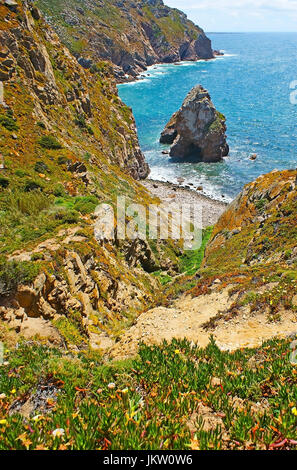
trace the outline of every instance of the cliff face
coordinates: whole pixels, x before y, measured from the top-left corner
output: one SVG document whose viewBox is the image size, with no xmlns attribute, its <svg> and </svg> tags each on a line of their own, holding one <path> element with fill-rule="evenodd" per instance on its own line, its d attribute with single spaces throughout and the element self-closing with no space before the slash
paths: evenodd
<svg viewBox="0 0 297 470">
<path fill-rule="evenodd" d="M 94 231 L 96 220 L 94 210 L 99 203 L 106 202 L 115 207 L 117 195 L 126 197 L 127 203 L 136 202 L 146 205 L 153 201 L 135 180 L 148 175 L 148 167 L 139 148 L 132 112 L 120 100 L 110 74 L 109 66 L 102 62 L 91 71 L 83 69 L 41 17 L 39 11 L 25 2 L 9 2 L 0 5 L 1 42 L 0 51 L 0 78 L 4 86 L 4 99 L 0 104 L 0 293 L 0 318 L 23 333 L 38 332 L 42 335 L 57 337 L 53 325 L 59 330 L 81 331 L 80 341 L 95 338 L 94 345 L 116 331 L 158 297 L 158 280 L 150 273 L 164 269 L 177 270 L 175 244 L 150 244 L 140 240 L 97 242 Z"/>
<path fill-rule="evenodd" d="M 258 315 L 264 320 L 280 322 L 280 328 L 276 327 L 274 332 L 281 331 L 281 322 L 290 317 L 296 322 L 297 295 L 297 250 L 296 246 L 297 180 L 297 170 L 288 170 L 286 171 L 276 171 L 260 177 L 255 182 L 248 184 L 223 215 L 215 226 L 212 238 L 206 249 L 202 274 L 203 279 L 193 291 L 195 295 L 205 293 L 214 285 L 221 288 L 228 286 L 230 295 L 237 294 L 237 301 L 216 319 L 218 324 L 234 319 L 238 321 L 243 314 L 248 318 Z"/>
<path fill-rule="evenodd" d="M 98 64 L 97 68 L 90 73 L 84 72 L 67 50 L 62 47 L 57 36 L 41 21 L 39 12 L 33 8 L 33 13 L 29 17 L 25 14 L 19 19 L 11 9 L 1 6 L 2 19 L 0 70 L 0 78 L 8 92 L 10 84 L 22 79 L 25 89 L 28 88 L 35 106 L 33 112 L 37 120 L 44 121 L 45 126 L 49 131 L 54 124 L 58 128 L 60 119 L 74 123 L 76 130 L 85 130 L 87 140 L 109 156 L 109 160 L 137 179 L 145 178 L 148 174 L 149 170 L 139 146 L 132 112 L 119 100 L 115 86 L 110 78 L 110 72 L 104 63 Z M 45 111 L 45 106 L 50 106 L 49 113 L 53 122 L 49 123 Z M 66 132 L 62 139 L 67 141 L 70 136 Z M 64 110 L 62 117 L 57 114 Z M 104 113 L 100 113 L 100 107 L 104 109 Z"/>
<path fill-rule="evenodd" d="M 185 14 L 178 10 L 165 6 L 162 0 L 84 0 L 58 0 L 38 0 L 38 4 L 62 40 L 85 67 L 90 67 L 99 60 L 103 59 L 111 61 L 115 67 L 115 72 L 118 80 L 125 80 L 130 77 L 134 77 L 148 66 L 158 62 L 172 62 L 183 60 L 209 59 L 213 57 L 213 53 L 210 40 L 206 37 L 202 29 L 189 20 Z"/>
</svg>

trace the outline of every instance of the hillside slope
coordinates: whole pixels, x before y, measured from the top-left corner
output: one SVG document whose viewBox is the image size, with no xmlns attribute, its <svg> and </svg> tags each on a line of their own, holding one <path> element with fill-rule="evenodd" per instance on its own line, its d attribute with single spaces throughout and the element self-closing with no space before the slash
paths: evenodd
<svg viewBox="0 0 297 470">
<path fill-rule="evenodd" d="M 297 170 L 286 171 L 276 171 L 258 178 L 255 182 L 248 184 L 215 225 L 211 239 L 207 246 L 202 266 L 197 274 L 201 277 L 195 287 L 188 292 L 186 296 L 178 299 L 167 307 L 159 307 L 143 313 L 112 350 L 113 357 L 121 358 L 136 354 L 139 344 L 143 341 L 147 344 L 161 344 L 163 340 L 171 341 L 175 338 L 180 339 L 185 338 L 206 347 L 212 334 L 219 347 L 224 350 L 233 350 L 246 346 L 260 346 L 262 342 L 275 337 L 295 336 L 297 329 L 297 249 L 296 245 L 297 233 L 296 224 L 297 202 Z M 168 295 L 176 290 L 174 284 L 168 288 Z M 177 284 L 184 283 L 188 280 L 178 277 Z"/>
<path fill-rule="evenodd" d="M 39 11 L 25 2 L 12 4 L 0 6 L 1 42 L 0 57 L 0 77 L 4 85 L 4 101 L 0 105 L 0 156 L 0 317 L 17 331 L 28 336 L 38 333 L 59 342 L 63 340 L 77 346 L 92 342 L 94 346 L 119 331 L 141 311 L 158 300 L 160 284 L 152 272 L 165 269 L 174 272 L 179 269 L 176 256 L 180 249 L 172 243 L 147 243 L 140 240 L 112 241 L 103 245 L 95 240 L 94 225 L 96 221 L 94 210 L 99 203 L 106 202 L 115 207 L 117 195 L 126 197 L 126 201 L 147 204 L 153 201 L 146 191 L 135 181 L 148 175 L 148 167 L 140 150 L 132 114 L 119 98 L 107 64 L 102 62 L 91 72 L 82 68 L 40 16 Z"/>
<path fill-rule="evenodd" d="M 108 362 L 97 353 L 83 351 L 76 354 L 46 347 L 39 342 L 19 342 L 19 338 L 6 334 L 7 351 L 0 375 L 0 418 L 3 431 L 0 435 L 0 449 L 21 449 L 180 450 L 296 450 L 297 398 L 296 336 L 297 316 L 296 184 L 297 170 L 271 173 L 246 186 L 215 227 L 204 260 L 204 268 L 195 274 L 196 287 L 169 307 L 159 307 L 144 313 L 122 337 L 112 350 L 114 357 L 134 356 L 124 361 Z M 188 279 L 179 277 L 175 282 L 185 284 Z M 174 287 L 170 285 L 167 291 L 168 296 Z M 270 339 L 276 335 L 287 338 Z"/>
<path fill-rule="evenodd" d="M 148 66 L 158 62 L 173 62 L 181 60 L 187 60 L 208 59 L 213 57 L 213 53 L 210 40 L 206 37 L 202 29 L 189 20 L 183 12 L 165 6 L 162 0 L 127 0 L 123 1 L 115 0 L 38 0 L 37 3 L 46 16 L 51 25 L 55 28 L 61 39 L 84 66 L 88 67 L 102 59 L 111 61 L 115 66 L 116 75 L 118 80 L 124 80 L 130 77 L 134 77 Z"/>
</svg>

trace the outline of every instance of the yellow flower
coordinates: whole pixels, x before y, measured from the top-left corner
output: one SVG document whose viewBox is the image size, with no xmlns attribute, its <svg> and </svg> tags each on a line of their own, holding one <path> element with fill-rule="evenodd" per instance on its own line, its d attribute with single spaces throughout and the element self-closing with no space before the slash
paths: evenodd
<svg viewBox="0 0 297 470">
<path fill-rule="evenodd" d="M 11 392 L 13 394 L 15 394 L 16 393 L 16 389 L 12 389 Z"/>
<path fill-rule="evenodd" d="M 180 354 L 181 353 L 180 350 L 176 349 L 175 352 L 175 354 Z"/>
<path fill-rule="evenodd" d="M 43 418 L 43 416 L 41 415 L 37 415 L 35 416 L 31 419 L 35 422 L 37 422 Z"/>
<path fill-rule="evenodd" d="M 293 407 L 292 410 L 293 415 L 296 416 L 297 416 L 297 408 L 295 407 Z"/>
<path fill-rule="evenodd" d="M 199 442 L 196 437 L 195 435 L 195 438 L 191 440 L 190 444 L 189 445 L 190 449 L 193 450 L 200 450 Z"/>
<path fill-rule="evenodd" d="M 7 424 L 7 420 L 5 419 L 1 419 L 0 422 L 1 425 L 3 425 Z"/>
</svg>

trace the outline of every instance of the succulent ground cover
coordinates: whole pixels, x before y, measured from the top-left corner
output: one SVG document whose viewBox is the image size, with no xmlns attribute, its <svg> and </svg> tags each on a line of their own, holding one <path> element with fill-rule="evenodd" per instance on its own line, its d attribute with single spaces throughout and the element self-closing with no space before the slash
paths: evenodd
<svg viewBox="0 0 297 470">
<path fill-rule="evenodd" d="M 47 347 L 39 342 L 28 342 L 13 344 L 12 340 L 6 347 L 4 363 L 1 367 L 0 386 L 0 449 L 194 449 L 296 449 L 297 401 L 297 367 L 290 363 L 290 341 L 271 341 L 256 349 L 243 349 L 231 353 L 220 351 L 213 340 L 206 349 L 201 349 L 184 340 L 153 347 L 142 346 L 136 359 L 123 362 L 104 364 L 100 354 L 84 350 L 75 355 Z"/>
</svg>

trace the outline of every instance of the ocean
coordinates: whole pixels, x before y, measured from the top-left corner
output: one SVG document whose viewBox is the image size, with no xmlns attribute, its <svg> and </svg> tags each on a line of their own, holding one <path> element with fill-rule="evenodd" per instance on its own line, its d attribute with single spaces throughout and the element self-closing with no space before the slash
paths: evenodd
<svg viewBox="0 0 297 470">
<path fill-rule="evenodd" d="M 136 120 L 141 147 L 151 168 L 150 178 L 177 183 L 177 178 L 185 178 L 184 186 L 190 183 L 198 186 L 202 185 L 204 194 L 219 200 L 231 201 L 240 191 L 244 185 L 264 173 L 277 169 L 296 168 L 297 158 L 297 104 L 291 104 L 290 95 L 294 90 L 290 88 L 290 84 L 297 79 L 297 33 L 213 33 L 208 35 L 212 41 L 213 48 L 223 50 L 225 55 L 212 61 L 184 62 L 178 65 L 164 64 L 153 66 L 143 73 L 143 80 L 117 86 L 123 102 L 132 107 Z M 223 162 L 211 164 L 201 163 L 174 163 L 161 151 L 169 147 L 159 144 L 160 134 L 172 114 L 179 108 L 190 89 L 197 84 L 201 84 L 208 90 L 216 108 L 226 116 L 228 141 L 230 148 L 230 154 Z M 255 153 L 259 156 L 256 161 L 251 161 L 250 156 Z"/>
</svg>

